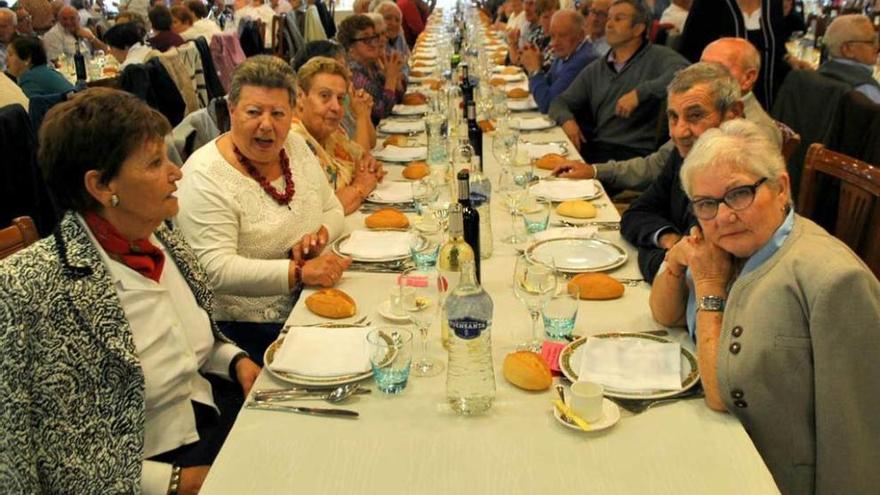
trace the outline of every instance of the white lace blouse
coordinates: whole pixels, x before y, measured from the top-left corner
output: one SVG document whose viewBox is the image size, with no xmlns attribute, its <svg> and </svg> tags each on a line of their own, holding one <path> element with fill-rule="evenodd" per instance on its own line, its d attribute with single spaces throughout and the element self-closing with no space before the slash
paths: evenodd
<svg viewBox="0 0 880 495">
<path fill-rule="evenodd" d="M 290 161 L 295 193 L 289 205 L 280 205 L 253 179 L 234 168 L 221 154 L 214 140 L 197 150 L 185 163 L 177 194 L 181 206 L 176 222 L 207 272 L 216 295 L 214 318 L 221 321 L 284 322 L 293 306 L 288 284 L 289 250 L 305 234 L 315 232 L 324 224 L 333 240 L 343 229 L 344 213 L 316 158 L 300 136 L 290 132 L 284 146 Z M 281 192 L 284 187 L 284 178 L 280 177 L 271 184 Z"/>
</svg>

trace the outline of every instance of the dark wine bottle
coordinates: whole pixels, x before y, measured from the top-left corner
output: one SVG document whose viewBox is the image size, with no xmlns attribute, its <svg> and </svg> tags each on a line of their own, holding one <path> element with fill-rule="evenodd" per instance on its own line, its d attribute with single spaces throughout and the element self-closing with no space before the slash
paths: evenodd
<svg viewBox="0 0 880 495">
<path fill-rule="evenodd" d="M 462 99 L 464 107 L 467 108 L 468 103 L 474 101 L 474 87 L 470 79 L 469 68 L 467 63 L 462 62 L 460 65 L 462 72 L 462 79 L 460 83 L 460 87 L 462 94 Z"/>
<path fill-rule="evenodd" d="M 85 59 L 82 53 L 81 48 L 81 41 L 77 36 L 76 41 L 76 51 L 74 57 L 75 70 L 77 83 L 82 83 L 86 82 L 87 78 Z"/>
<path fill-rule="evenodd" d="M 480 281 L 480 225 L 479 214 L 476 209 L 472 204 L 470 198 L 469 172 L 466 170 L 462 170 L 457 173 L 458 193 L 458 202 L 462 207 L 462 215 L 464 236 L 465 242 L 467 242 L 474 252 L 477 278 Z"/>
<path fill-rule="evenodd" d="M 480 160 L 482 165 L 483 154 L 482 137 L 482 130 L 478 124 L 476 112 L 476 103 L 472 100 L 466 105 L 466 114 L 468 130 L 468 138 L 470 143 L 474 150 L 476 155 Z"/>
</svg>

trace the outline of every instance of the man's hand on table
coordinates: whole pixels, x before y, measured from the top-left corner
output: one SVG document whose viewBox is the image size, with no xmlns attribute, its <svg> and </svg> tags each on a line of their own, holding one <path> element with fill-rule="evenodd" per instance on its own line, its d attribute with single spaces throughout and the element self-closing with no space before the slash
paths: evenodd
<svg viewBox="0 0 880 495">
<path fill-rule="evenodd" d="M 247 397 L 254 383 L 261 371 L 261 367 L 257 365 L 254 361 L 247 357 L 241 357 L 235 364 L 236 379 L 242 388 L 243 394 L 246 398 Z"/>
<path fill-rule="evenodd" d="M 587 140 L 582 133 L 579 126 L 575 120 L 572 119 L 565 122 L 561 125 L 563 131 L 574 146 L 576 150 L 580 151 L 582 144 Z"/>
<path fill-rule="evenodd" d="M 596 177 L 596 172 L 595 167 L 584 162 L 578 161 L 568 160 L 556 166 L 551 173 L 553 176 L 558 177 L 572 179 L 591 179 Z"/>
<path fill-rule="evenodd" d="M 639 98 L 635 89 L 620 97 L 617 102 L 615 111 L 616 115 L 622 118 L 628 118 L 631 114 L 639 105 Z"/>
<path fill-rule="evenodd" d="M 199 466 L 195 466 L 183 468 L 180 471 L 180 483 L 177 492 L 180 495 L 193 495 L 198 494 L 211 466 L 207 465 L 201 465 Z"/>
</svg>

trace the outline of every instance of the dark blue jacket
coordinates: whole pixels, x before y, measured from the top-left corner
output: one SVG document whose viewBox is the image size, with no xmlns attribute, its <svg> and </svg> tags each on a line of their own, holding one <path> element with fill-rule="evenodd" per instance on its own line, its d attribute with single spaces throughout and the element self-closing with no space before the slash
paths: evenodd
<svg viewBox="0 0 880 495">
<path fill-rule="evenodd" d="M 548 73 L 541 70 L 529 78 L 529 89 L 541 112 L 547 113 L 552 100 L 566 89 L 574 79 L 588 64 L 601 55 L 593 50 L 593 44 L 585 40 L 572 55 L 565 59 L 555 58 L 550 67 Z"/>
</svg>

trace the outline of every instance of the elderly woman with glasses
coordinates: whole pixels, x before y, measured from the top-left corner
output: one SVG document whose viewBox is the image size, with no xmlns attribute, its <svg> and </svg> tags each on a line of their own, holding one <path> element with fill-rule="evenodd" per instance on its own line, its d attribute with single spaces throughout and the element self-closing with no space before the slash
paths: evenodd
<svg viewBox="0 0 880 495">
<path fill-rule="evenodd" d="M 175 193 L 182 170 L 167 159 L 164 136 L 172 130 L 166 118 L 133 95 L 108 88 L 92 88 L 51 109 L 40 128 L 39 162 L 56 205 L 67 211 L 53 235 L 0 262 L 0 388 L 4 400 L 0 413 L 0 485 L 4 493 L 194 493 L 203 481 L 260 369 L 237 347 L 228 342 L 212 320 L 213 293 L 195 255 L 169 221 L 180 211 Z"/>
<path fill-rule="evenodd" d="M 402 70 L 403 58 L 398 52 L 393 52 L 383 59 L 382 55 L 385 51 L 381 35 L 377 33 L 374 22 L 367 15 L 357 14 L 348 17 L 340 24 L 336 39 L 348 50 L 349 66 L 352 72 L 352 84 L 357 89 L 363 89 L 373 97 L 372 121 L 376 124 L 390 114 L 394 105 L 400 101 L 405 89 L 405 81 Z"/>
<path fill-rule="evenodd" d="M 215 315 L 223 332 L 259 361 L 266 347 L 276 338 L 298 297 L 302 285 L 331 286 L 339 281 L 351 260 L 322 252 L 325 245 L 341 233 L 344 219 L 343 210 L 307 142 L 298 134 L 290 132 L 295 102 L 295 74 L 289 65 L 277 57 L 257 56 L 249 58 L 235 69 L 230 85 L 229 99 L 231 130 L 196 151 L 185 163 L 186 175 L 179 185 L 181 208 L 177 221 L 205 268 L 218 297 Z"/>
<path fill-rule="evenodd" d="M 330 183 L 334 188 L 346 214 L 357 211 L 364 200 L 375 188 L 384 175 L 383 169 L 369 153 L 349 138 L 341 126 L 344 109 L 344 102 L 349 86 L 349 72 L 343 65 L 333 59 L 325 57 L 314 57 L 299 68 L 296 109 L 291 130 L 304 138 L 318 158 Z"/>
<path fill-rule="evenodd" d="M 880 472 L 871 468 L 880 458 L 880 396 L 877 392 L 877 378 L 880 374 L 880 283 L 862 261 L 842 243 L 809 220 L 795 214 L 790 205 L 790 180 L 778 148 L 753 123 L 739 118 L 704 133 L 687 156 L 679 176 L 700 225 L 667 253 L 666 270 L 673 275 L 656 279 L 649 299 L 655 319 L 665 325 L 689 324 L 696 334 L 699 369 L 709 408 L 730 412 L 740 419 L 784 494 L 872 493 L 880 483 Z"/>
</svg>

